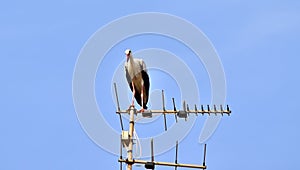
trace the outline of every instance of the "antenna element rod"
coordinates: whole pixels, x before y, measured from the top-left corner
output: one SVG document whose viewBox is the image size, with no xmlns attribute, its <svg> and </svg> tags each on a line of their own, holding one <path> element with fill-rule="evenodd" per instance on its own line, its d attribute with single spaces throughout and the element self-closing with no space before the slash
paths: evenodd
<svg viewBox="0 0 300 170">
<path fill-rule="evenodd" d="M 122 135 L 120 135 L 120 159 L 122 160 L 123 159 L 122 156 Z M 122 162 L 120 162 L 120 170 L 122 170 Z"/>
<path fill-rule="evenodd" d="M 206 166 L 206 143 L 204 146 L 204 155 L 203 162 L 203 166 Z"/>
<path fill-rule="evenodd" d="M 175 160 L 175 164 L 178 164 L 178 141 L 176 141 L 176 147 Z M 177 166 L 175 166 L 175 170 L 177 170 Z"/>
<path fill-rule="evenodd" d="M 176 109 L 175 100 L 176 99 L 172 98 L 174 110 L 176 112 L 177 110 Z M 178 122 L 176 113 L 175 115 L 176 124 Z"/>
<path fill-rule="evenodd" d="M 114 83 L 115 95 L 116 95 L 117 107 L 118 111 L 120 111 L 120 107 L 119 103 L 118 94 L 117 90 L 116 83 Z"/>
<path fill-rule="evenodd" d="M 167 110 L 165 108 L 164 94 L 164 90 L 162 90 L 162 97 L 163 107 L 163 111 Z M 163 112 L 164 118 L 165 131 L 167 131 L 167 125 L 166 118 L 166 114 L 164 113 Z"/>
<path fill-rule="evenodd" d="M 122 118 L 120 111 L 120 107 L 118 98 L 117 87 L 115 82 L 114 85 L 114 86 L 116 98 L 117 104 L 117 108 L 119 112 L 119 116 L 122 132 L 124 129 Z"/>
<path fill-rule="evenodd" d="M 154 155 L 153 142 L 153 137 L 151 140 L 151 161 L 154 162 Z"/>
</svg>

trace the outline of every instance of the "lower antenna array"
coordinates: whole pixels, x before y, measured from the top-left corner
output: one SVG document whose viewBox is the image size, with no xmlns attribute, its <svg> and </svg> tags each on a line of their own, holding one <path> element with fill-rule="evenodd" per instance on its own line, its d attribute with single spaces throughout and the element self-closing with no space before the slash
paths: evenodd
<svg viewBox="0 0 300 170">
<path fill-rule="evenodd" d="M 120 143 L 120 156 L 118 161 L 120 162 L 120 170 L 122 170 L 122 163 L 127 163 L 127 170 L 132 170 L 132 164 L 143 164 L 146 169 L 155 169 L 155 166 L 169 166 L 173 167 L 177 170 L 177 167 L 181 167 L 199 169 L 207 169 L 206 162 L 206 143 L 204 146 L 204 154 L 203 161 L 202 165 L 186 164 L 178 163 L 178 141 L 176 141 L 175 163 L 167 162 L 163 162 L 155 161 L 154 156 L 154 142 L 152 138 L 151 143 L 151 161 L 139 160 L 134 159 L 132 154 L 133 148 L 133 138 L 134 124 L 135 118 L 134 120 L 134 115 L 141 114 L 145 117 L 152 117 L 152 114 L 164 114 L 164 121 L 165 131 L 167 131 L 166 115 L 170 114 L 174 114 L 176 123 L 178 120 L 178 118 L 182 118 L 187 119 L 189 114 L 196 114 L 196 115 L 200 114 L 205 115 L 203 114 L 212 115 L 210 114 L 217 115 L 223 115 L 225 114 L 229 116 L 232 112 L 227 104 L 225 110 L 221 104 L 218 108 L 217 105 L 213 105 L 212 110 L 208 104 L 206 108 L 201 104 L 200 109 L 201 110 L 197 109 L 197 105 L 194 105 L 194 110 L 190 110 L 189 105 L 183 102 L 183 110 L 177 110 L 174 97 L 172 98 L 173 106 L 173 110 L 167 110 L 165 107 L 164 95 L 164 91 L 162 89 L 162 101 L 163 105 L 162 110 L 146 110 L 142 112 L 135 109 L 134 105 L 132 105 L 126 110 L 121 110 L 119 104 L 117 89 L 116 84 L 114 83 L 117 105 L 117 109 L 116 113 L 119 114 L 120 121 L 122 132 Z M 121 114 L 129 114 L 130 119 L 129 122 L 129 131 L 124 131 L 122 118 Z M 127 158 L 123 159 L 122 153 L 123 151 L 123 146 L 126 146 L 127 150 Z"/>
</svg>

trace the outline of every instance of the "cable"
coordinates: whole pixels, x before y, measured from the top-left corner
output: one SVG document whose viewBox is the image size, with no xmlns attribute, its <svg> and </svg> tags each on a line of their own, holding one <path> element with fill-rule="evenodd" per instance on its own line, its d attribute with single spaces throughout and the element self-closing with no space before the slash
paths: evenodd
<svg viewBox="0 0 300 170">
<path fill-rule="evenodd" d="M 140 140 L 137 134 L 135 128 L 134 131 L 134 135 L 136 139 L 137 143 L 136 144 L 136 152 L 135 150 L 136 153 L 135 154 L 137 158 L 140 158 L 142 155 L 142 148 L 140 142 Z M 138 157 L 137 154 L 137 150 L 139 150 L 140 151 Z"/>
</svg>

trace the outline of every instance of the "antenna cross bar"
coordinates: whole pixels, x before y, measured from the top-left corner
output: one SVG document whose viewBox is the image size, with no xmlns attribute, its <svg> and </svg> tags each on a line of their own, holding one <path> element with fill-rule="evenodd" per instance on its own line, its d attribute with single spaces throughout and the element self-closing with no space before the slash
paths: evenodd
<svg viewBox="0 0 300 170">
<path fill-rule="evenodd" d="M 178 167 L 192 168 L 197 169 L 206 169 L 207 167 L 207 166 L 191 164 L 185 164 L 177 163 L 163 162 L 159 162 L 153 161 L 155 162 L 151 162 L 155 165 L 167 166 Z M 123 162 L 127 164 L 144 164 L 144 165 L 150 162 L 143 160 L 128 160 L 120 159 L 117 161 L 122 162 Z"/>
</svg>

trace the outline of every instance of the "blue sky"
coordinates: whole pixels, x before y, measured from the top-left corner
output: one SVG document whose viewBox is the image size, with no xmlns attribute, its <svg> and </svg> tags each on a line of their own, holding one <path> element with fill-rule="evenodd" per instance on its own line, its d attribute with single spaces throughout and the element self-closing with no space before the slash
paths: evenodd
<svg viewBox="0 0 300 170">
<path fill-rule="evenodd" d="M 223 64 L 227 85 L 227 102 L 233 110 L 232 116 L 223 118 L 218 128 L 214 134 L 208 141 L 207 165 L 209 170 L 226 169 L 297 169 L 299 160 L 299 148 L 300 136 L 298 131 L 299 125 L 298 121 L 300 117 L 298 113 L 299 92 L 298 88 L 300 84 L 298 73 L 300 26 L 299 11 L 300 3 L 296 1 L 239 1 L 235 0 L 225 1 L 163 1 L 123 1 L 56 1 L 42 2 L 41 1 L 4 1 L 0 8 L 0 49 L 1 63 L 0 72 L 2 80 L 0 91 L 1 96 L 0 143 L 0 169 L 52 169 L 118 169 L 117 157 L 105 151 L 98 146 L 89 138 L 81 127 L 74 108 L 72 96 L 72 77 L 77 58 L 81 49 L 85 43 L 99 28 L 120 17 L 134 13 L 143 12 L 158 12 L 167 13 L 181 17 L 192 23 L 204 32 L 214 46 Z M 201 125 L 196 125 L 180 145 L 179 162 L 190 163 L 202 163 L 202 146 L 198 142 Z M 158 156 L 156 160 L 173 161 L 174 149 L 162 155 Z M 109 116 L 107 121 L 113 123 L 119 119 Z M 142 47 L 137 43 L 137 47 L 130 47 L 138 50 Z M 180 53 L 179 47 L 172 52 Z M 156 169 L 171 169 L 163 166 Z M 204 98 L 205 105 L 210 99 Z M 120 48 L 122 56 L 124 49 Z M 197 123 L 204 123 L 201 119 Z M 114 51 L 118 50 L 117 46 Z"/>
</svg>

